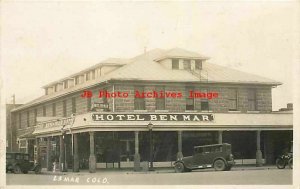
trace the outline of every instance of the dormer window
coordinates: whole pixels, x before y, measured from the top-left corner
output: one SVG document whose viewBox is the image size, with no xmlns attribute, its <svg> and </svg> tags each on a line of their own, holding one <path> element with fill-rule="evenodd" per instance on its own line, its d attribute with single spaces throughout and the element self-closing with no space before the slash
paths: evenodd
<svg viewBox="0 0 300 189">
<path fill-rule="evenodd" d="M 202 68 L 202 60 L 195 60 L 195 69 L 197 70 L 201 70 Z"/>
<path fill-rule="evenodd" d="M 179 69 L 179 59 L 172 59 L 172 69 L 177 70 Z"/>
<path fill-rule="evenodd" d="M 184 59 L 183 62 L 183 66 L 185 70 L 191 70 L 191 60 L 187 59 Z"/>
</svg>

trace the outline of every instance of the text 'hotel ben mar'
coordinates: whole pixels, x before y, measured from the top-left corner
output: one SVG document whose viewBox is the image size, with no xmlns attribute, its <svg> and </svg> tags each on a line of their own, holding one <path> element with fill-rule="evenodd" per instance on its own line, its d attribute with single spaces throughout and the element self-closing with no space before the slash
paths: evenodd
<svg viewBox="0 0 300 189">
<path fill-rule="evenodd" d="M 293 138 L 292 103 L 282 111 L 272 111 L 272 88 L 282 84 L 270 79 L 207 62 L 208 58 L 197 53 L 178 48 L 167 50 L 155 49 L 129 59 L 110 58 L 84 70 L 43 86 L 45 95 L 25 104 L 14 107 L 11 111 L 11 150 L 29 153 L 30 158 L 40 162 L 43 168 L 52 170 L 53 162 L 58 162 L 60 171 L 78 171 L 83 168 L 93 172 L 108 168 L 131 168 L 136 171 L 149 161 L 153 162 L 154 167 L 171 167 L 175 160 L 183 157 L 192 155 L 194 146 L 210 144 L 227 143 L 231 144 L 236 164 L 255 164 L 259 166 L 266 164 L 274 164 L 276 156 L 290 148 Z"/>
</svg>

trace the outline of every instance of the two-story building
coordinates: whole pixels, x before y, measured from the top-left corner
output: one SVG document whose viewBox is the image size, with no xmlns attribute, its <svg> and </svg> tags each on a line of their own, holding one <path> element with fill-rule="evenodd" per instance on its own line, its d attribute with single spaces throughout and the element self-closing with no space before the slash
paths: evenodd
<svg viewBox="0 0 300 189">
<path fill-rule="evenodd" d="M 121 59 L 113 58 L 105 60 L 96 65 L 43 86 L 45 91 L 44 95 L 13 110 L 13 124 L 18 128 L 17 133 L 20 149 L 29 153 L 41 161 L 50 171 L 53 161 L 59 161 L 62 172 L 68 167 L 73 167 L 74 172 L 84 168 L 89 168 L 90 172 L 95 172 L 96 168 L 131 167 L 138 171 L 141 162 L 151 160 L 150 153 L 154 161 L 154 166 L 172 166 L 172 162 L 181 157 L 191 155 L 193 151 L 193 146 L 200 145 L 226 142 L 232 144 L 232 150 L 237 162 L 253 162 L 260 166 L 265 163 L 274 163 L 275 157 L 288 147 L 292 137 L 293 122 L 291 112 L 272 112 L 272 88 L 282 84 L 267 78 L 243 72 L 208 62 L 208 58 L 197 53 L 178 48 L 168 50 L 156 49 L 130 59 Z M 153 142 L 150 146 L 150 135 Z"/>
</svg>

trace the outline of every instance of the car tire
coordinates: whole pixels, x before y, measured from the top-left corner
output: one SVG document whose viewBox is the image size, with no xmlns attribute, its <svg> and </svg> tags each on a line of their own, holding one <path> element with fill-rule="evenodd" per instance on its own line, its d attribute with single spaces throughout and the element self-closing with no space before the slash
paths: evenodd
<svg viewBox="0 0 300 189">
<path fill-rule="evenodd" d="M 291 158 L 290 160 L 289 158 L 288 165 L 291 170 L 292 168 L 293 170 L 293 158 Z"/>
<path fill-rule="evenodd" d="M 37 166 L 34 170 L 35 174 L 40 174 L 41 172 L 41 166 Z"/>
<path fill-rule="evenodd" d="M 217 159 L 214 163 L 214 169 L 217 171 L 224 171 L 226 169 L 226 165 L 224 161 L 220 159 Z"/>
<path fill-rule="evenodd" d="M 21 174 L 22 172 L 21 168 L 19 167 L 21 166 L 15 165 L 14 170 L 13 168 L 13 173 L 17 174 Z"/>
<path fill-rule="evenodd" d="M 179 162 L 175 163 L 175 167 L 174 165 L 175 171 L 177 173 L 181 173 L 185 171 L 185 168 L 183 163 Z"/>
<path fill-rule="evenodd" d="M 278 169 L 284 169 L 286 165 L 285 160 L 281 158 L 277 158 L 276 161 L 276 165 Z"/>
</svg>

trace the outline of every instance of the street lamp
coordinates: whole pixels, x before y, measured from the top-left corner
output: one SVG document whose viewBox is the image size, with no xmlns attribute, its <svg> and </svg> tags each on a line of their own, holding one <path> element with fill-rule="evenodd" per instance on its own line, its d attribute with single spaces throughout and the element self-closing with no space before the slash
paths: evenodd
<svg viewBox="0 0 300 189">
<path fill-rule="evenodd" d="M 149 171 L 154 171 L 153 164 L 153 145 L 152 132 L 153 124 L 151 122 L 146 126 L 148 126 L 149 132 L 149 138 L 150 148 L 150 152 L 149 154 L 150 156 L 149 161 L 150 159 L 150 166 Z"/>
</svg>

